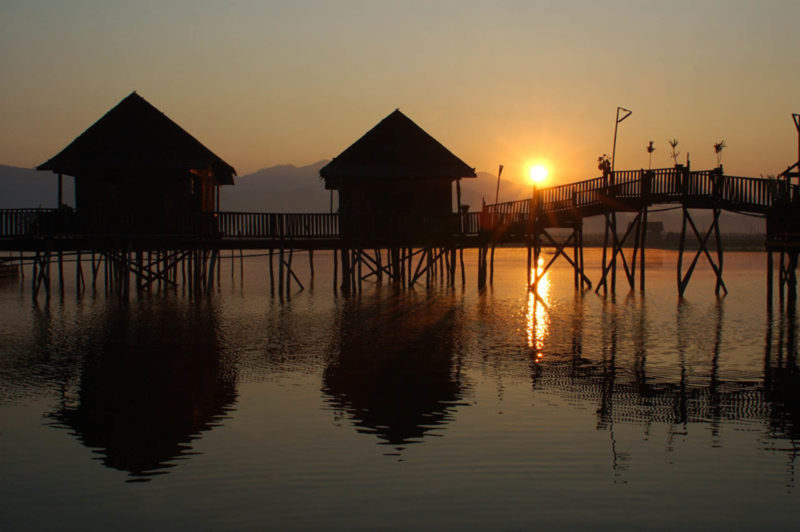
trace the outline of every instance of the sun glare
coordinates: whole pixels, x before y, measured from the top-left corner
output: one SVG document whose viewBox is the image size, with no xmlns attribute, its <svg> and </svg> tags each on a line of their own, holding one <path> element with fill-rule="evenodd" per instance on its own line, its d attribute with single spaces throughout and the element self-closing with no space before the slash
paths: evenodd
<svg viewBox="0 0 800 532">
<path fill-rule="evenodd" d="M 529 172 L 529 176 L 531 180 L 535 184 L 539 184 L 546 180 L 548 174 L 548 170 L 545 166 L 541 165 L 535 165 L 530 167 Z"/>
</svg>

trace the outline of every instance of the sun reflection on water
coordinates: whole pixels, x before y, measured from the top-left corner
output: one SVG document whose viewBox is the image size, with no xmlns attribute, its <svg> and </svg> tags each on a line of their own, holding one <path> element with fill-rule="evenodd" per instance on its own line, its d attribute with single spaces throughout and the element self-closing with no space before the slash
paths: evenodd
<svg viewBox="0 0 800 532">
<path fill-rule="evenodd" d="M 535 271 L 531 270 L 531 280 L 536 273 L 540 276 L 535 291 L 529 289 L 526 313 L 526 329 L 527 343 L 537 363 L 543 358 L 544 341 L 548 334 L 550 327 L 550 318 L 548 310 L 551 303 L 551 284 L 548 271 L 543 274 L 544 264 L 543 258 L 539 258 Z"/>
</svg>

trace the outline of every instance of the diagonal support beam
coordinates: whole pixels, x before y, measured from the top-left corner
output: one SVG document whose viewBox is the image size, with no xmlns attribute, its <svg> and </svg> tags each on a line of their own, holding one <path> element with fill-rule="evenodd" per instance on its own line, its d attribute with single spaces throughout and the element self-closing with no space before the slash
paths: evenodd
<svg viewBox="0 0 800 532">
<path fill-rule="evenodd" d="M 563 243 L 559 243 L 543 228 L 542 233 L 547 240 L 554 246 L 556 250 L 553 256 L 542 270 L 541 275 L 538 271 L 538 268 L 536 268 L 534 283 L 531 284 L 531 288 L 539 281 L 559 256 L 563 256 L 579 275 L 588 285 L 591 289 L 591 281 L 585 274 L 582 269 L 564 250 L 577 239 L 577 231 L 574 231 Z"/>
<path fill-rule="evenodd" d="M 715 208 L 712 222 L 704 235 L 699 231 L 688 210 L 684 208 L 684 218 L 683 233 L 685 233 L 685 226 L 687 221 L 698 242 L 699 246 L 685 274 L 681 273 L 681 262 L 678 263 L 678 281 L 679 295 L 682 296 L 690 280 L 694 270 L 699 260 L 700 256 L 704 255 L 709 263 L 717 279 L 717 294 L 720 287 L 727 296 L 728 291 L 722 278 L 722 272 L 720 267 L 714 261 L 707 247 L 709 238 L 713 234 L 719 235 L 719 222 L 720 210 Z M 681 249 L 680 251 L 681 255 L 683 251 L 683 245 L 685 238 L 682 233 Z M 719 238 L 718 245 L 720 245 Z"/>
<path fill-rule="evenodd" d="M 624 252 L 623 247 L 635 227 L 638 228 L 641 222 L 641 213 L 638 213 L 620 240 L 613 230 L 612 232 L 612 255 L 610 259 L 603 267 L 601 279 L 598 283 L 595 293 L 598 293 L 600 289 L 607 286 L 607 276 L 616 267 L 615 258 L 618 253 L 621 257 L 624 269 L 630 286 L 632 290 L 635 288 L 635 270 L 632 271 L 629 267 Z M 611 226 L 607 218 L 607 232 Z"/>
</svg>

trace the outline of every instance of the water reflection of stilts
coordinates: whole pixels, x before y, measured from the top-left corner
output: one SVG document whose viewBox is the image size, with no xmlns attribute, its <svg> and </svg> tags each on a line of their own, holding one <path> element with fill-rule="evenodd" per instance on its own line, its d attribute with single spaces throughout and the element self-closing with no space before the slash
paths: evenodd
<svg viewBox="0 0 800 532">
<path fill-rule="evenodd" d="M 796 486 L 796 462 L 800 448 L 800 373 L 797 366 L 797 347 L 796 342 L 797 320 L 795 305 L 780 306 L 776 324 L 772 309 L 768 309 L 767 323 L 765 339 L 764 372 L 764 391 L 770 405 L 769 424 L 770 435 L 777 439 L 787 439 L 791 444 L 791 449 L 787 449 L 787 487 Z M 778 338 L 774 362 L 773 360 L 773 333 L 776 325 L 778 329 Z"/>
</svg>

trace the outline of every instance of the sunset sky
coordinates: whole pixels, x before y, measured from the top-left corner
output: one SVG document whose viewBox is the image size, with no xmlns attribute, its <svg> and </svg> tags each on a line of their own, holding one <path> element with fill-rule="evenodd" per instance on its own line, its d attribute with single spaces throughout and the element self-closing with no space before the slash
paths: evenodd
<svg viewBox="0 0 800 532">
<path fill-rule="evenodd" d="M 548 165 L 552 182 L 559 183 L 595 176 L 597 155 L 611 152 L 616 106 L 626 107 L 634 112 L 620 127 L 616 168 L 647 168 L 647 141 L 655 140 L 654 167 L 670 166 L 668 139 L 679 138 L 682 161 L 690 151 L 693 169 L 715 166 L 712 143 L 726 139 L 723 163 L 729 175 L 755 175 L 779 172 L 797 159 L 797 137 L 790 113 L 800 111 L 800 57 L 796 26 L 800 16 L 800 1 L 782 1 L 484 1 L 208 1 L 74 1 L 2 0 L 0 11 L 0 164 L 32 167 L 50 158 L 134 89 L 243 174 L 283 162 L 301 166 L 336 155 L 397 107 L 476 170 L 494 172 L 501 162 L 508 177 L 521 179 L 528 165 L 538 161 Z"/>
</svg>

